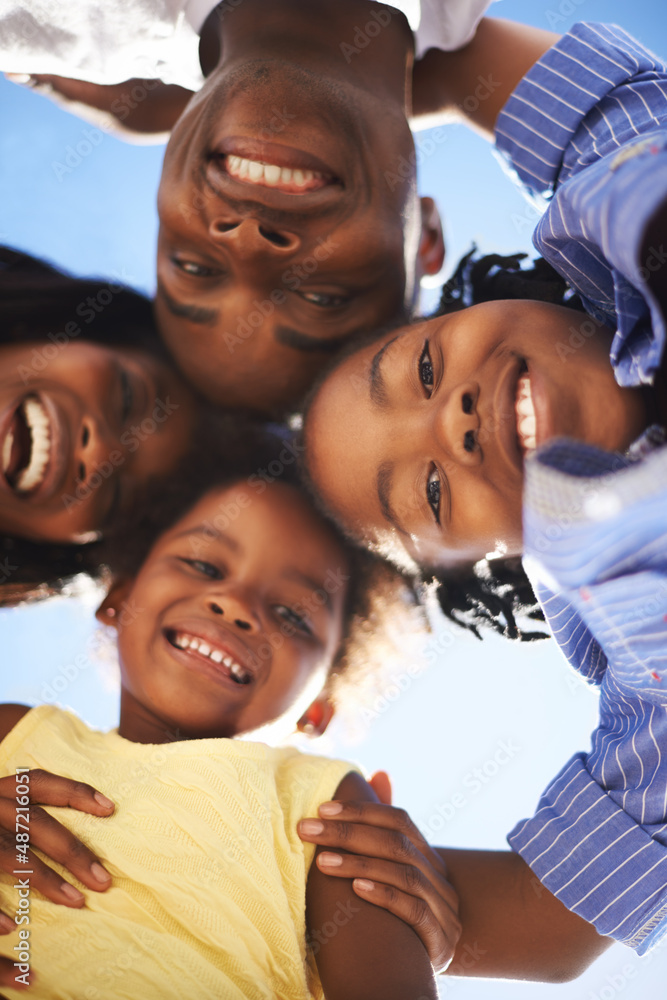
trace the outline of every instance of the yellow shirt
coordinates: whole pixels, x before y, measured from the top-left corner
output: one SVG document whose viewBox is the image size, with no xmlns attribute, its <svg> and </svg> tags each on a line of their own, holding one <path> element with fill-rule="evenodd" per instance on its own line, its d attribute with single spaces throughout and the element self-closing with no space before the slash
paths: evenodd
<svg viewBox="0 0 667 1000">
<path fill-rule="evenodd" d="M 114 879 L 107 893 L 91 892 L 52 860 L 47 862 L 86 894 L 86 908 L 72 909 L 51 903 L 32 887 L 29 896 L 29 941 L 30 965 L 38 977 L 29 992 L 32 998 L 80 1000 L 241 1000 L 297 1000 L 322 996 L 320 984 L 306 960 L 305 886 L 315 848 L 300 841 L 295 830 L 298 819 L 316 814 L 318 805 L 332 797 L 341 780 L 353 769 L 349 764 L 241 740 L 203 739 L 160 745 L 134 744 L 113 733 L 94 732 L 75 716 L 50 705 L 29 711 L 0 745 L 0 775 L 12 774 L 17 767 L 40 767 L 93 785 L 117 803 L 114 815 L 104 819 L 66 808 L 48 809 L 98 855 Z M 1 907 L 12 916 L 19 906 L 18 879 L 30 876 L 0 874 Z M 0 940 L 0 951 L 7 955 L 18 941 L 17 933 Z M 5 988 L 7 997 L 19 997 L 19 992 Z"/>
</svg>

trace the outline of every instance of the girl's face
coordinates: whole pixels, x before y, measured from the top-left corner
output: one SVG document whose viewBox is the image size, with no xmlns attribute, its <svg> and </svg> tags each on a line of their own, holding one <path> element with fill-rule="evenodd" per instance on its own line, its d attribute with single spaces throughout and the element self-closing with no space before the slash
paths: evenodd
<svg viewBox="0 0 667 1000">
<path fill-rule="evenodd" d="M 110 525 L 141 499 L 150 480 L 168 474 L 184 454 L 193 432 L 194 398 L 173 370 L 143 350 L 113 349 L 85 341 L 69 343 L 61 349 L 47 341 L 0 347 L 0 531 L 38 540 L 79 542 Z"/>
<path fill-rule="evenodd" d="M 248 732 L 289 713 L 295 724 L 322 688 L 340 641 L 348 571 L 345 553 L 329 528 L 298 490 L 275 482 L 259 496 L 243 483 L 208 493 L 192 510 L 158 540 L 141 569 L 115 619 L 118 629 L 122 682 L 120 735 L 139 743 L 198 737 L 230 737 Z"/>
<path fill-rule="evenodd" d="M 647 423 L 642 393 L 617 386 L 609 360 L 610 333 L 602 326 L 589 336 L 593 323 L 584 315 L 562 307 L 527 301 L 495 301 L 398 330 L 348 357 L 326 380 L 311 406 L 306 425 L 307 457 L 311 475 L 326 504 L 356 534 L 381 545 L 398 539 L 420 564 L 433 566 L 475 560 L 491 552 L 521 553 L 521 509 L 524 459 L 535 447 L 556 436 L 567 436 L 609 449 L 625 449 Z"/>
</svg>

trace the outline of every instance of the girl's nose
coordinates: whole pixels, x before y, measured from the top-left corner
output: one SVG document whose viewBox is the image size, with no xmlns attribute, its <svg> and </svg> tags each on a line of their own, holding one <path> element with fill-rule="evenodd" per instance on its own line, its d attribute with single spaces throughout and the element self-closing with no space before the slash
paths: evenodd
<svg viewBox="0 0 667 1000">
<path fill-rule="evenodd" d="M 480 422 L 477 407 L 479 388 L 475 383 L 465 383 L 455 387 L 434 414 L 434 433 L 440 447 L 445 450 L 447 457 L 462 465 L 471 467 L 481 464 L 481 452 L 479 440 Z"/>
<path fill-rule="evenodd" d="M 261 620 L 257 609 L 251 595 L 245 591 L 238 589 L 233 590 L 224 588 L 224 580 L 222 590 L 219 585 L 214 592 L 210 593 L 207 599 L 208 608 L 215 615 L 221 616 L 229 623 L 233 624 L 241 631 L 256 634 L 261 630 Z"/>
<path fill-rule="evenodd" d="M 102 428 L 93 418 L 86 416 L 82 421 L 79 432 L 79 437 L 74 450 L 74 472 L 76 481 L 81 484 L 87 483 L 95 473 L 108 463 L 108 459 L 113 447 L 112 443 L 106 440 Z"/>
</svg>

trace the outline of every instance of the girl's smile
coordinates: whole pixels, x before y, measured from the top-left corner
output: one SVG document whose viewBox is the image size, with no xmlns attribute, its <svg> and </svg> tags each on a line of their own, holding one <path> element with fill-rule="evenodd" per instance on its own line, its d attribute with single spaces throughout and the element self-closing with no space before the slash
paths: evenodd
<svg viewBox="0 0 667 1000">
<path fill-rule="evenodd" d="M 397 331 L 345 358 L 324 383 L 308 411 L 305 432 L 308 462 L 315 485 L 330 509 L 355 534 L 376 543 L 392 542 L 397 533 L 406 549 L 422 565 L 477 560 L 491 551 L 517 555 L 521 550 L 521 505 L 524 460 L 531 451 L 554 436 L 568 436 L 609 449 L 625 450 L 647 423 L 641 391 L 618 388 L 609 361 L 610 332 L 602 327 L 575 352 L 560 351 L 583 315 L 559 306 L 522 300 L 490 302 Z"/>
<path fill-rule="evenodd" d="M 112 348 L 83 341 L 70 343 L 36 373 L 33 359 L 40 356 L 41 343 L 2 345 L 2 377 L 0 381 L 0 524 L 5 533 L 52 541 L 78 541 L 90 533 L 103 529 L 140 500 L 150 479 L 168 475 L 186 450 L 193 427 L 194 397 L 172 370 L 145 351 Z"/>
</svg>

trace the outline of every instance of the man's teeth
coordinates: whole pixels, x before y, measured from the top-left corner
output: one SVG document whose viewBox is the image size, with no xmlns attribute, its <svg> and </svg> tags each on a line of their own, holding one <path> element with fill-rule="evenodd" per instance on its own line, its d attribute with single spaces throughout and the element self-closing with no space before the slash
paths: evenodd
<svg viewBox="0 0 667 1000">
<path fill-rule="evenodd" d="M 522 374 L 518 381 L 516 402 L 515 406 L 517 419 L 517 431 L 520 444 L 525 453 L 532 451 L 536 448 L 536 419 L 532 396 L 530 377 L 526 374 Z"/>
<path fill-rule="evenodd" d="M 249 683 L 252 675 L 228 655 L 224 654 L 221 650 L 211 647 L 207 642 L 183 633 L 176 633 L 173 638 L 173 644 L 179 648 L 191 650 L 210 659 L 216 664 L 221 664 L 228 669 L 231 675 L 238 683 L 245 684 Z"/>
<path fill-rule="evenodd" d="M 232 155 L 226 155 L 226 168 L 228 173 L 235 178 L 268 186 L 276 186 L 281 185 L 304 188 L 316 181 L 324 181 L 323 175 L 316 171 L 286 168 L 271 164 L 255 161 Z"/>
<path fill-rule="evenodd" d="M 51 434 L 49 418 L 45 409 L 39 400 L 35 398 L 27 398 L 22 406 L 23 416 L 30 435 L 30 455 L 28 463 L 17 476 L 15 486 L 16 492 L 27 493 L 42 483 L 49 462 L 51 447 Z M 8 467 L 11 457 L 14 436 L 11 431 L 5 439 L 2 457 L 4 472 Z"/>
</svg>

